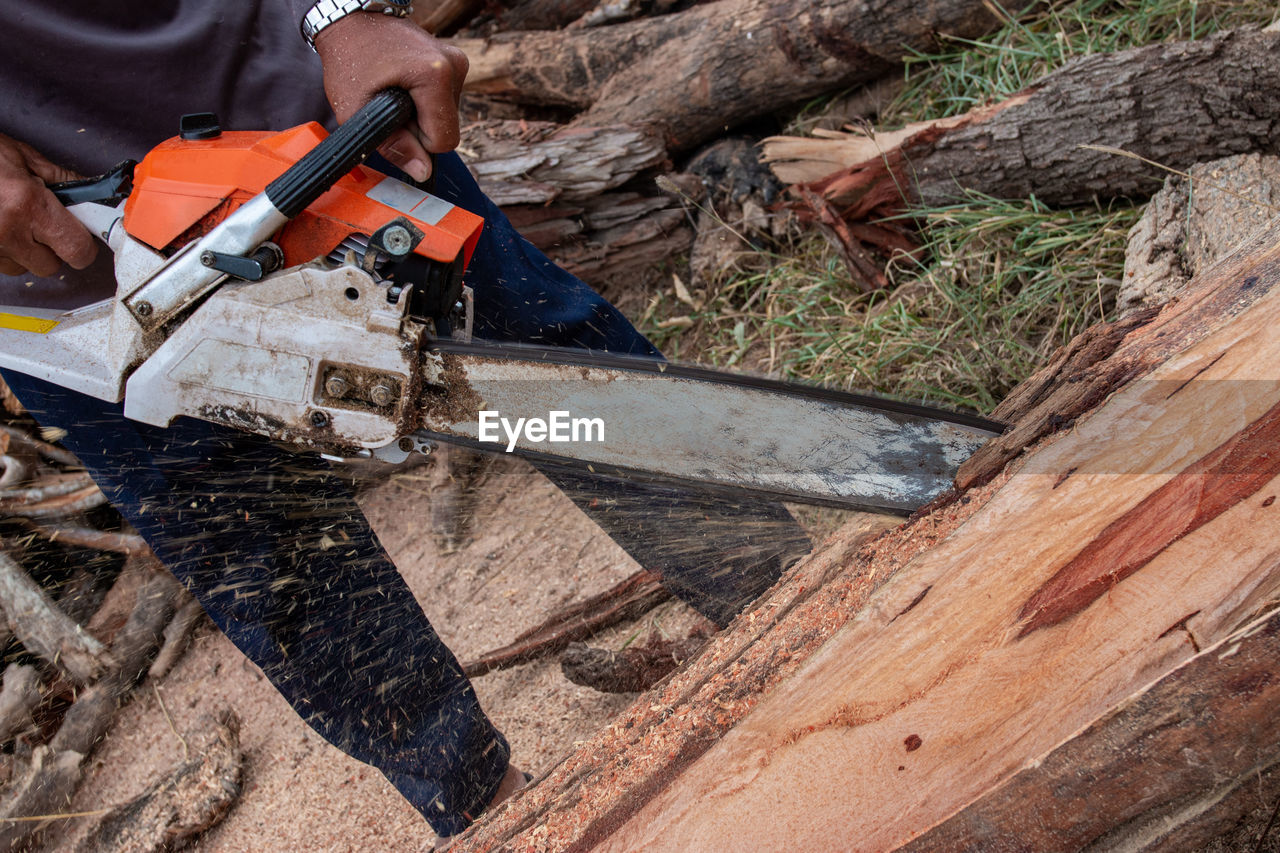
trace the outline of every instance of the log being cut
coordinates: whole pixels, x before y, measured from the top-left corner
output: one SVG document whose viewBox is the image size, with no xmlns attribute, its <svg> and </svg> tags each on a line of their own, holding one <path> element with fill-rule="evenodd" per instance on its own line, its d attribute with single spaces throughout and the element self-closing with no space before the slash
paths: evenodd
<svg viewBox="0 0 1280 853">
<path fill-rule="evenodd" d="M 1280 588 L 1280 230 L 1271 230 L 1198 276 L 1174 304 L 1088 335 L 1022 390 L 1019 426 L 962 474 L 968 487 L 866 546 L 849 530 L 830 538 L 684 670 L 651 692 L 514 802 L 462 839 L 458 849 L 680 850 L 703 849 L 829 850 L 975 849 L 1187 849 L 1236 827 L 1251 847 L 1276 806 L 1280 741 L 1274 723 L 1277 600 Z"/>
</svg>

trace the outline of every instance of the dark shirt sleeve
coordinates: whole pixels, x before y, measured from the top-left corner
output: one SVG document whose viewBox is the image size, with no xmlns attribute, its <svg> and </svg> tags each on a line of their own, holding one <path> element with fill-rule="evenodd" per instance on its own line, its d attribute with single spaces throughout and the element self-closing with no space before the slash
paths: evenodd
<svg viewBox="0 0 1280 853">
<path fill-rule="evenodd" d="M 176 134 L 181 114 L 215 111 L 227 130 L 281 130 L 316 119 L 332 126 L 332 117 L 322 87 L 320 61 L 301 36 L 299 26 L 309 0 L 236 0 L 232 2 L 190 2 L 186 0 L 60 0 L 56 3 L 32 3 L 27 0 L 0 0 L 0 57 L 0 132 L 32 145 L 51 160 L 86 175 L 100 174 L 124 159 L 141 159 L 153 146 Z M 64 270 L 50 279 L 0 276 L 0 304 L 68 308 L 111 295 L 110 252 L 104 248 L 93 271 Z"/>
<path fill-rule="evenodd" d="M 278 0 L 278 2 L 282 2 L 291 12 L 295 21 L 300 22 L 312 5 L 314 5 L 315 0 Z"/>
</svg>

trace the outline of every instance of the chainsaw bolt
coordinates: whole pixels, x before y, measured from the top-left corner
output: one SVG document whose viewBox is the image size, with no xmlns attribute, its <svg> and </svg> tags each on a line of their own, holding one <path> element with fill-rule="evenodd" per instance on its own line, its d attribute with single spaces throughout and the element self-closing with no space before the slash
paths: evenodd
<svg viewBox="0 0 1280 853">
<path fill-rule="evenodd" d="M 207 267 L 212 267 L 216 259 L 214 253 L 210 251 L 203 251 L 200 257 L 200 262 Z"/>
<path fill-rule="evenodd" d="M 334 374 L 326 378 L 324 387 L 327 395 L 336 398 L 343 398 L 350 389 L 350 384 L 340 375 Z"/>
<path fill-rule="evenodd" d="M 407 453 L 413 452 L 415 445 L 413 440 L 407 436 L 399 439 L 398 444 L 399 449 L 404 452 Z"/>
<path fill-rule="evenodd" d="M 383 407 L 391 405 L 395 399 L 394 391 L 388 386 L 384 384 L 376 384 L 370 391 L 370 399 L 376 406 Z"/>
<path fill-rule="evenodd" d="M 135 313 L 140 317 L 149 317 L 153 311 L 153 307 L 149 301 L 140 301 L 135 306 Z"/>
<path fill-rule="evenodd" d="M 399 256 L 407 254 L 412 248 L 412 236 L 408 230 L 402 226 L 396 225 L 386 229 L 382 236 L 383 245 L 389 253 Z"/>
<path fill-rule="evenodd" d="M 330 417 L 326 412 L 318 410 L 311 413 L 310 420 L 313 426 L 317 428 L 323 428 L 328 426 L 330 422 Z"/>
</svg>

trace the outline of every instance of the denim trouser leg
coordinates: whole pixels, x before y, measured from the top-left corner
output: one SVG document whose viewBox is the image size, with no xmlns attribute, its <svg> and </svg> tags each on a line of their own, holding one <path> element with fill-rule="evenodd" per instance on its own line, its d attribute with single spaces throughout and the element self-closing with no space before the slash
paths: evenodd
<svg viewBox="0 0 1280 853">
<path fill-rule="evenodd" d="M 221 630 L 258 665 L 301 717 L 330 743 L 383 772 L 441 835 L 459 832 L 490 801 L 508 763 L 508 744 L 487 719 L 452 653 L 441 642 L 343 484 L 314 454 L 291 454 L 258 437 L 184 418 L 163 430 L 123 419 L 119 407 L 10 372 L 4 379 L 39 422 L 69 430 L 62 442 L 82 460 L 106 495 L 203 606 Z"/>
<path fill-rule="evenodd" d="M 165 430 L 124 420 L 120 408 L 14 373 L 5 376 L 16 395 L 40 422 L 69 430 L 64 443 L 81 458 L 105 493 L 239 648 L 263 670 L 302 718 L 331 743 L 378 768 L 443 836 L 461 831 L 492 797 L 508 764 L 509 746 L 484 715 L 456 660 L 436 635 L 345 488 L 314 455 L 289 453 L 262 439 L 185 418 Z M 780 505 L 758 500 L 734 500 L 599 477 L 555 466 L 542 466 L 545 473 L 642 565 L 662 575 L 672 590 L 721 625 L 775 580 L 787 560 L 808 548 L 807 539 Z M 483 338 L 657 356 L 657 351 L 607 302 L 524 241 L 478 188 L 456 155 L 438 157 L 437 194 L 486 217 L 486 228 L 467 274 L 476 294 L 477 334 Z"/>
</svg>

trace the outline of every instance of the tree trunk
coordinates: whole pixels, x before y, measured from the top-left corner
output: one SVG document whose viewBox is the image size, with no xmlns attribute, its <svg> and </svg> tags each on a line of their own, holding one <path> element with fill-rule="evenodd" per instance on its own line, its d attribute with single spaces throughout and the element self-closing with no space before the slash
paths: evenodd
<svg viewBox="0 0 1280 853">
<path fill-rule="evenodd" d="M 770 0 L 720 0 L 677 13 L 600 28 L 501 34 L 487 40 L 455 40 L 472 61 L 467 86 L 469 92 L 534 104 L 557 105 L 583 111 L 576 123 L 584 126 L 651 125 L 658 129 L 672 150 L 687 150 L 732 126 L 826 92 L 873 80 L 891 71 L 909 51 L 935 49 L 938 33 L 971 38 L 993 30 L 1003 21 L 984 0 L 941 0 L 926 4 L 905 0 L 828 0 L 822 3 Z"/>
<path fill-rule="evenodd" d="M 1257 806 L 1242 793 L 1275 761 L 1275 731 L 1253 725 L 1273 702 L 1274 622 L 1248 624 L 1273 605 L 1280 583 L 1274 545 L 1280 478 L 1280 388 L 1273 379 L 1280 343 L 1280 231 L 1271 231 L 1196 278 L 1181 299 L 1144 324 L 1137 317 L 1073 351 L 1092 367 L 1037 376 L 1017 405 L 1033 428 L 996 455 L 1024 457 L 866 546 L 842 530 L 706 648 L 688 668 L 648 694 L 507 808 L 463 838 L 459 850 L 486 850 L 517 841 L 560 849 L 896 849 L 975 807 L 969 826 L 989 828 L 984 849 L 1018 849 L 1033 826 L 1051 834 L 1071 818 L 1037 810 L 1059 802 L 1054 781 L 1044 776 L 998 810 L 1011 821 L 993 825 L 985 818 L 1019 773 L 1088 773 L 1087 760 L 1061 769 L 1053 756 L 1087 755 L 1088 731 L 1124 732 L 1127 719 L 1150 728 L 1123 787 L 1091 792 L 1085 776 L 1072 788 L 1096 813 L 1065 846 L 1122 837 L 1156 849 L 1167 836 L 1129 832 L 1165 820 L 1166 831 L 1199 834 Z M 1062 393 L 1070 415 L 1042 422 L 1042 404 Z M 1219 685 L 1199 701 L 1180 684 Z M 1183 747 L 1220 737 L 1209 753 Z"/>
<path fill-rule="evenodd" d="M 1280 68 L 1274 60 L 1280 49 L 1280 33 L 1237 30 L 1199 41 L 1150 46 L 1078 59 L 1004 102 L 951 119 L 917 125 L 869 140 L 853 139 L 851 134 L 816 140 L 773 139 L 765 146 L 765 155 L 784 182 L 809 182 L 856 219 L 902 207 L 904 202 L 934 204 L 957 201 L 970 190 L 1001 198 L 1035 197 L 1050 204 L 1067 205 L 1120 197 L 1143 198 L 1158 190 L 1166 175 L 1159 167 L 1110 151 L 1082 147 L 1101 146 L 1120 149 L 1180 170 L 1195 163 L 1245 152 L 1275 152 L 1278 142 L 1274 130 L 1280 118 Z M 817 171 L 833 172 L 842 160 L 845 168 L 818 181 Z"/>
</svg>

